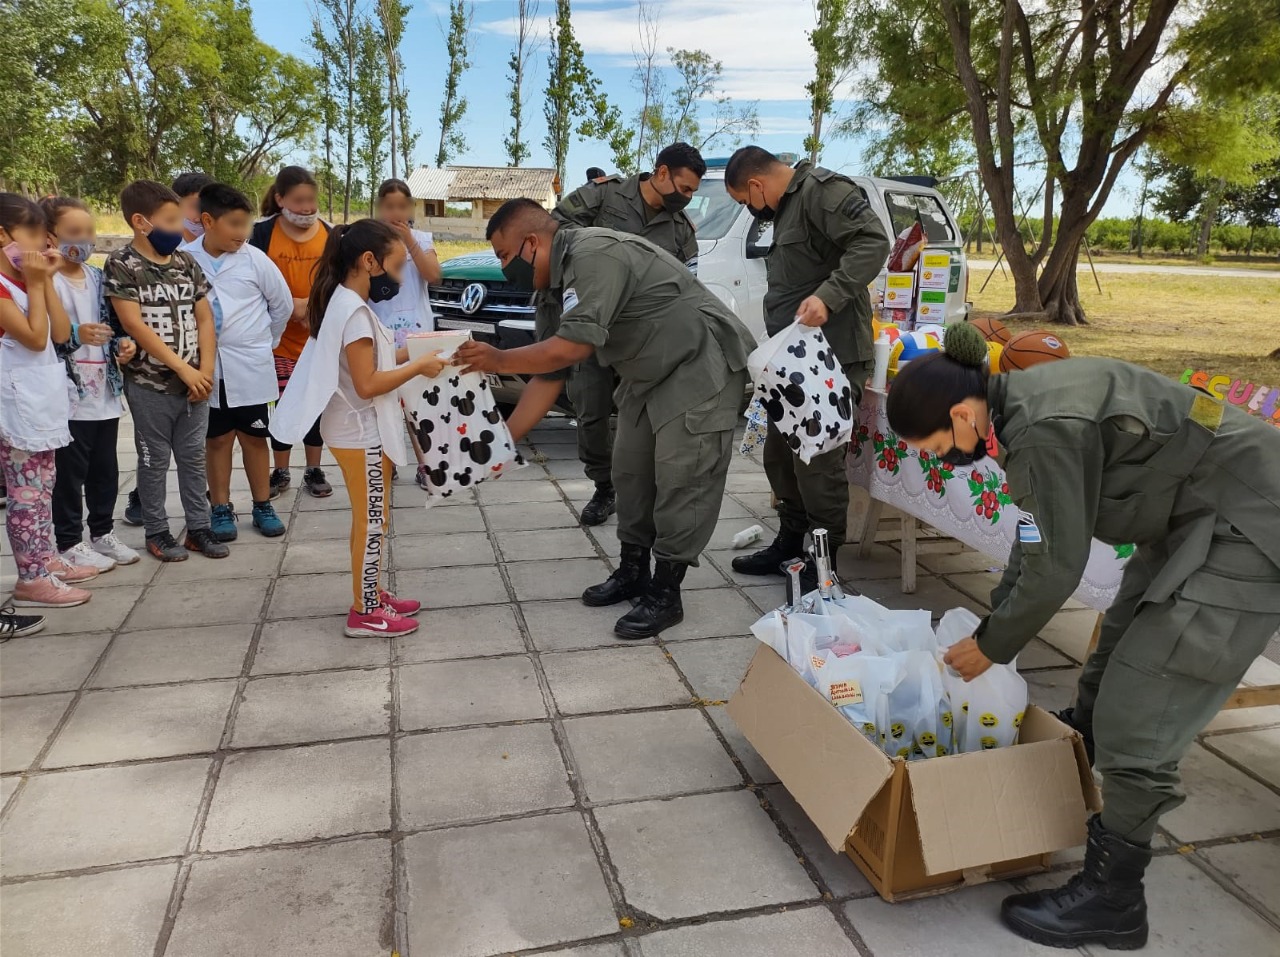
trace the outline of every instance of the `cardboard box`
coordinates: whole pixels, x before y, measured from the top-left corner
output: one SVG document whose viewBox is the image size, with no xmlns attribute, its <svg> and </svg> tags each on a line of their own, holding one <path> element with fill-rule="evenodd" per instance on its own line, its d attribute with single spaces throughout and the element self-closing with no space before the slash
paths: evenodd
<svg viewBox="0 0 1280 957">
<path fill-rule="evenodd" d="M 946 292 L 942 291 L 922 289 L 919 294 L 919 301 L 916 312 L 916 322 L 934 324 L 943 322 L 946 314 Z"/>
<path fill-rule="evenodd" d="M 1087 811 L 1100 809 L 1101 803 L 1079 735 L 1036 706 L 1028 706 L 1016 745 L 1002 749 L 908 762 L 887 757 L 769 647 L 762 644 L 726 710 L 834 849 L 846 852 L 885 900 L 895 901 L 943 893 L 965 886 L 1046 870 L 1053 852 L 1085 843 Z"/>
<path fill-rule="evenodd" d="M 919 286 L 920 290 L 940 290 L 945 293 L 949 287 L 951 260 L 950 253 L 945 251 L 934 251 L 926 250 L 921 258 L 919 268 L 920 275 Z"/>
<path fill-rule="evenodd" d="M 898 310 L 911 308 L 914 300 L 915 282 L 915 272 L 899 273 L 890 272 L 886 275 L 883 306 L 887 309 Z"/>
</svg>

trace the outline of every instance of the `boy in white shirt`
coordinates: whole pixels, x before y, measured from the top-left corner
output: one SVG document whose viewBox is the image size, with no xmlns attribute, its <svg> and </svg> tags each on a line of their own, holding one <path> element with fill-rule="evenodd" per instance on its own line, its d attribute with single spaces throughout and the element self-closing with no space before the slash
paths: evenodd
<svg viewBox="0 0 1280 957">
<path fill-rule="evenodd" d="M 270 417 L 278 392 L 272 349 L 277 345 L 294 309 L 293 297 L 282 274 L 265 254 L 247 243 L 253 223 L 253 206 L 243 193 L 225 184 L 213 183 L 200 190 L 199 209 L 203 234 L 181 247 L 198 262 L 211 287 L 211 302 L 217 335 L 217 363 L 210 403 L 206 449 L 213 534 L 224 543 L 237 538 L 237 516 L 230 501 L 230 481 L 233 462 L 233 446 L 237 438 L 253 499 L 252 522 L 262 535 L 275 538 L 286 530 L 270 501 L 270 454 L 268 443 Z"/>
</svg>

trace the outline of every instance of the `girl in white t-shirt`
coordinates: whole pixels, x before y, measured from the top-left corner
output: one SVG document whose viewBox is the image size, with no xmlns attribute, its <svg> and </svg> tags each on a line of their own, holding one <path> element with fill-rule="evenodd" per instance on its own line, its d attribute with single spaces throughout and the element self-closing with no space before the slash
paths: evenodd
<svg viewBox="0 0 1280 957">
<path fill-rule="evenodd" d="M 102 271 L 86 262 L 95 245 L 95 220 L 86 203 L 71 197 L 51 197 L 40 202 L 47 220 L 50 239 L 62 255 L 62 263 L 53 278 L 53 287 L 72 324 L 72 335 L 64 355 L 69 352 L 79 399 L 73 403 L 69 426 L 72 442 L 57 451 L 53 511 L 56 546 L 63 560 L 71 565 L 92 568 L 102 572 L 139 561 L 139 554 L 114 535 L 114 514 L 118 492 L 117 432 L 123 411 L 123 377 L 117 362 L 128 363 L 137 347 L 129 337 L 116 338 L 106 316 Z M 87 506 L 90 542 L 83 541 L 84 511 Z"/>
<path fill-rule="evenodd" d="M 393 596 L 380 586 L 389 509 L 391 463 L 406 464 L 401 412 L 396 389 L 416 376 L 435 377 L 446 365 L 434 353 L 410 362 L 372 312 L 369 304 L 391 300 L 398 292 L 407 257 L 405 245 L 390 225 L 366 218 L 346 226 L 334 226 L 316 270 L 308 304 L 310 335 L 270 425 L 272 434 L 282 442 L 298 442 L 319 416 L 321 435 L 341 468 L 352 509 L 350 548 L 354 600 L 344 630 L 349 637 L 384 637 L 412 633 L 418 625 L 407 617 L 419 612 L 422 603 Z"/>
</svg>

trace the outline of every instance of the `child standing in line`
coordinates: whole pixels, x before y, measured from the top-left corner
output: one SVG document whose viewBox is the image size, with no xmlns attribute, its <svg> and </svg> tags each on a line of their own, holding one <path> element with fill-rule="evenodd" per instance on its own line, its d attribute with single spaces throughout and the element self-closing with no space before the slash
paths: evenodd
<svg viewBox="0 0 1280 957">
<path fill-rule="evenodd" d="M 19 574 L 12 597 L 14 606 L 67 607 L 89 602 L 92 593 L 66 584 L 97 577 L 97 570 L 71 567 L 56 556 L 53 539 L 52 504 L 57 449 L 69 443 L 70 385 L 53 343 L 70 339 L 70 321 L 52 288 L 52 277 L 58 265 L 58 252 L 49 249 L 45 216 L 39 206 L 19 194 L 0 193 L 0 457 L 9 497 L 6 512 L 6 528 Z"/>
<path fill-rule="evenodd" d="M 113 517 L 118 493 L 119 475 L 117 449 L 119 420 L 123 414 L 123 377 L 117 361 L 127 364 L 136 351 L 133 341 L 126 338 L 115 338 L 107 317 L 102 272 L 87 262 L 95 243 L 94 215 L 82 201 L 68 197 L 51 197 L 41 202 L 51 239 L 61 254 L 61 265 L 53 279 L 53 287 L 72 323 L 68 346 L 61 347 L 79 394 L 69 424 L 71 443 L 57 450 L 53 510 L 57 548 L 64 561 L 73 566 L 86 566 L 105 573 L 119 564 L 136 564 L 140 555 L 115 537 Z M 89 543 L 83 540 L 85 506 L 88 511 Z"/>
<path fill-rule="evenodd" d="M 114 326 L 132 337 L 138 346 L 137 358 L 125 368 L 125 389 L 133 419 L 138 460 L 137 480 L 149 553 L 163 562 L 186 561 L 189 551 L 198 551 L 210 558 L 225 558 L 230 550 L 212 534 L 207 497 L 205 446 L 215 358 L 215 332 L 205 276 L 190 254 L 180 250 L 182 217 L 177 196 L 165 185 L 140 179 L 121 191 L 121 209 L 134 234 L 131 243 L 108 257 L 103 273 Z M 183 546 L 172 535 L 165 506 L 170 458 L 175 460 L 187 531 Z"/>
<path fill-rule="evenodd" d="M 289 321 L 294 309 L 292 294 L 281 273 L 262 251 L 246 243 L 253 223 L 253 207 L 244 194 L 230 186 L 212 182 L 199 193 L 201 236 L 181 247 L 194 257 L 212 288 L 210 298 L 217 339 L 217 362 L 210 404 L 206 454 L 214 535 L 224 543 L 237 538 L 237 517 L 229 497 L 234 445 L 238 438 L 253 501 L 252 524 L 265 537 L 284 535 L 285 527 L 270 502 L 270 454 L 267 441 L 272 408 L 278 395 L 272 351 Z"/>
<path fill-rule="evenodd" d="M 395 390 L 416 376 L 435 377 L 446 365 L 434 354 L 401 364 L 391 334 L 378 322 L 368 303 L 388 301 L 397 294 L 407 253 L 404 244 L 390 225 L 367 218 L 346 226 L 334 226 L 316 272 L 308 308 L 311 334 L 272 424 L 272 434 L 284 441 L 296 441 L 319 413 L 322 437 L 341 467 L 352 508 L 351 547 L 353 602 L 344 630 L 348 637 L 405 636 L 418 628 L 408 617 L 420 611 L 420 602 L 395 597 L 381 587 L 381 573 L 389 511 L 388 475 L 392 462 L 406 463 L 401 411 Z"/>
</svg>

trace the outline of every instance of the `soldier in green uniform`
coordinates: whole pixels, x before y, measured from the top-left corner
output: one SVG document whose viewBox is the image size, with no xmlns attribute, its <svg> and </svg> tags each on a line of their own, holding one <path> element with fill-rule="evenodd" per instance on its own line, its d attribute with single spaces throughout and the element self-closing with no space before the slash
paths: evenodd
<svg viewBox="0 0 1280 957">
<path fill-rule="evenodd" d="M 1075 707 L 1062 715 L 1085 735 L 1103 779 L 1104 809 L 1090 821 L 1084 869 L 1063 888 L 1012 896 L 1003 903 L 1003 920 L 1016 933 L 1041 943 L 1064 947 L 1092 943 L 1133 950 L 1146 944 L 1148 925 L 1142 880 L 1159 817 L 1184 802 L 1177 768 L 1182 755 L 1223 704 L 1280 625 L 1280 431 L 1234 407 L 1139 367 L 1113 360 L 1075 358 L 1005 375 L 987 376 L 985 343 L 974 328 L 962 323 L 947 330 L 944 354 L 915 361 L 894 382 L 887 402 L 888 423 L 906 441 L 959 467 L 983 456 L 992 426 L 1003 456 L 1010 493 L 1022 512 L 1005 576 L 992 595 L 992 611 L 973 637 L 954 645 L 946 660 L 968 681 L 996 662 L 1009 662 L 1044 627 L 1076 588 L 1088 561 L 1092 537 L 1115 546 L 1135 544 L 1116 598 L 1103 620 L 1099 643 L 1081 675 Z"/>
<path fill-rule="evenodd" d="M 767 258 L 768 289 L 764 302 L 766 329 L 772 336 L 797 320 L 808 326 L 821 326 L 853 389 L 855 405 L 860 400 L 873 355 L 870 296 L 867 288 L 884 265 L 890 246 L 882 224 L 859 187 L 848 178 L 804 161 L 791 168 L 760 147 L 744 147 L 732 155 L 724 177 L 729 195 L 762 220 L 773 220 L 773 246 Z M 849 497 L 845 465 L 845 444 L 803 463 L 776 428 L 769 427 L 763 453 L 765 469 L 776 500 L 781 528 L 773 543 L 762 550 L 733 560 L 733 569 L 748 575 L 782 575 L 782 563 L 801 554 L 805 535 L 816 527 L 828 529 L 832 561 L 845 540 Z M 801 578 L 807 590 L 816 587 L 816 573 L 811 564 Z"/>
<path fill-rule="evenodd" d="M 594 606 L 614 605 L 639 596 L 640 602 L 617 622 L 614 633 L 627 640 L 652 636 L 683 619 L 680 585 L 689 566 L 696 565 L 718 518 L 741 402 L 747 387 L 746 359 L 755 343 L 746 327 L 675 258 L 638 237 L 600 228 L 564 229 L 536 202 L 519 199 L 504 204 L 489 222 L 487 234 L 510 282 L 517 287 L 548 290 L 563 306 L 540 331 L 538 344 L 505 351 L 471 340 L 459 348 L 455 363 L 473 370 L 538 375 L 529 383 L 507 424 L 515 438 L 522 438 L 551 409 L 563 382 L 545 375 L 580 362 L 593 353 L 620 377 L 613 473 L 620 495 L 618 509 L 619 567 L 604 583 L 585 589 L 583 603 Z"/>
<path fill-rule="evenodd" d="M 607 228 L 641 236 L 686 263 L 696 274 L 697 248 L 694 226 L 684 211 L 707 169 L 698 149 L 681 142 L 664 148 L 657 157 L 654 172 L 628 177 L 588 177 L 588 183 L 564 197 L 552 214 L 564 226 Z M 615 491 L 611 476 L 612 446 L 611 421 L 617 377 L 591 354 L 572 370 L 567 387 L 577 420 L 578 453 L 586 474 L 596 485 L 596 491 L 581 513 L 581 524 L 588 526 L 601 525 L 615 510 Z M 538 312 L 554 313 L 560 305 L 553 296 L 542 294 L 537 297 Z M 544 324 L 555 321 L 551 315 L 542 318 Z"/>
</svg>

